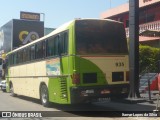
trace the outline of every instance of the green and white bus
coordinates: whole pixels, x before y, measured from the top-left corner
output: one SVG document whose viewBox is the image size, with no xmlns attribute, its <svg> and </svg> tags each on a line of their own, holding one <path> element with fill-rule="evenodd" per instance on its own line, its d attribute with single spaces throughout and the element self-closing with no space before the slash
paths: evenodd
<svg viewBox="0 0 160 120">
<path fill-rule="evenodd" d="M 75 19 L 65 24 L 58 28 L 48 35 L 12 51 L 7 54 L 8 61 L 7 64 L 8 73 L 7 77 L 8 89 L 11 93 L 12 96 L 18 95 L 22 95 L 40 99 L 44 106 L 48 106 L 50 102 L 62 104 L 82 103 L 94 100 L 100 98 L 115 97 L 113 98 L 125 96 L 128 94 L 129 84 L 129 73 L 128 56 L 128 52 L 126 36 L 124 27 L 122 23 L 115 21 L 104 19 Z"/>
</svg>

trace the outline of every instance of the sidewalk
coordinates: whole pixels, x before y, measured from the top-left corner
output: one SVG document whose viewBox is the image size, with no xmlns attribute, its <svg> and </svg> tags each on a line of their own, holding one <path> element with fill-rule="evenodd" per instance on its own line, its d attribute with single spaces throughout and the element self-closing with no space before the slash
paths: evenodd
<svg viewBox="0 0 160 120">
<path fill-rule="evenodd" d="M 143 96 L 141 93 L 141 98 L 133 99 L 134 100 L 130 99 L 127 99 L 129 98 L 125 99 L 121 100 L 122 99 L 110 101 L 109 102 L 105 102 L 104 105 L 107 107 L 113 108 L 114 110 L 121 111 L 154 111 L 156 109 L 157 105 L 157 101 L 158 102 L 158 106 L 159 106 L 157 109 L 160 111 L 160 95 L 159 96 L 159 103 L 157 100 L 158 91 L 153 91 L 155 92 L 152 92 L 151 96 L 151 100 L 149 100 L 148 93 L 144 93 Z M 97 103 L 95 104 L 99 104 L 99 105 L 101 104 Z"/>
<path fill-rule="evenodd" d="M 130 101 L 126 100 L 121 100 L 106 102 L 102 105 L 104 106 L 102 107 L 111 108 L 111 110 L 113 113 L 114 111 L 115 117 L 117 113 L 117 116 L 126 117 L 160 117 L 160 100 L 159 102 L 159 106 L 157 110 L 156 111 L 157 100 L 155 99 L 152 100 L 152 102 L 147 100 L 147 98 L 144 99 L 140 99 L 136 104 L 135 100 L 132 104 Z M 99 104 L 97 105 L 102 106 L 101 104 L 97 103 L 95 104 Z"/>
</svg>

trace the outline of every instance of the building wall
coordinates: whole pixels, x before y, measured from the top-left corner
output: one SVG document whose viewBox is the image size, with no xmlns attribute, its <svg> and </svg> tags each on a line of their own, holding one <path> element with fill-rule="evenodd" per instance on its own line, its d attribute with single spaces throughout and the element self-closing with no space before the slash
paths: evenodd
<svg viewBox="0 0 160 120">
<path fill-rule="evenodd" d="M 1 27 L 0 28 L 0 54 L 2 53 L 6 53 L 14 49 L 24 45 L 37 39 L 44 36 L 44 22 L 39 21 L 23 20 L 17 19 L 13 19 Z"/>
<path fill-rule="evenodd" d="M 146 23 L 160 20 L 160 11 L 159 13 L 160 9 L 160 2 L 159 4 L 151 5 L 140 9 L 139 14 L 139 24 L 143 24 Z M 129 12 L 125 12 L 127 13 L 123 13 L 113 16 L 107 18 L 115 20 L 122 22 L 123 22 L 125 27 L 129 27 Z"/>
<path fill-rule="evenodd" d="M 139 0 L 139 31 L 140 33 L 145 31 L 148 30 L 153 30 L 160 31 L 160 0 Z M 101 18 L 107 19 L 111 19 L 125 23 L 124 24 L 125 29 L 126 27 L 126 36 L 129 37 L 129 7 L 129 3 L 127 3 L 122 5 L 121 5 L 115 8 L 112 8 L 106 11 L 101 14 Z M 142 42 L 140 41 L 141 44 L 147 45 L 155 47 L 160 47 L 160 40 L 156 40 L 157 39 L 153 40 L 147 40 Z"/>
</svg>

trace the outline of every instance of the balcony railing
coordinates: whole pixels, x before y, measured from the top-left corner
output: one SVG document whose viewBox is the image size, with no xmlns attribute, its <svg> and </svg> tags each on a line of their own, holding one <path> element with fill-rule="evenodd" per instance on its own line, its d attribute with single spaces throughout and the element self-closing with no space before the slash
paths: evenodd
<svg viewBox="0 0 160 120">
<path fill-rule="evenodd" d="M 139 25 L 139 33 L 140 33 L 146 30 L 156 30 L 160 31 L 160 19 L 159 21 L 151 22 Z M 125 28 L 126 32 L 126 36 L 129 37 L 129 28 Z"/>
</svg>

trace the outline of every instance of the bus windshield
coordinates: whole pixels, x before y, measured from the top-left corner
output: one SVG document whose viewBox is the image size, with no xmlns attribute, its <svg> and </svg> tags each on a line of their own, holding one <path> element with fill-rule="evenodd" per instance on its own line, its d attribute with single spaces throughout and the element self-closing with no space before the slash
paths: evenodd
<svg viewBox="0 0 160 120">
<path fill-rule="evenodd" d="M 75 24 L 76 44 L 76 53 L 80 55 L 97 54 L 105 55 L 108 54 L 127 54 L 128 52 L 126 37 L 126 36 L 123 24 L 116 22 L 104 20 L 91 20 L 93 21 L 85 20 L 77 20 Z"/>
</svg>

